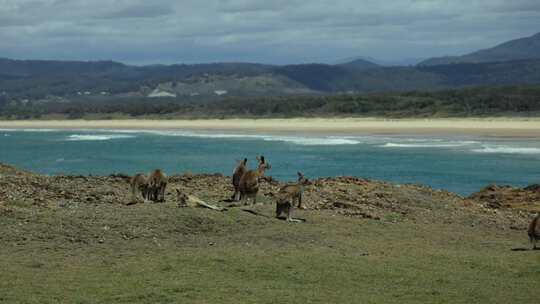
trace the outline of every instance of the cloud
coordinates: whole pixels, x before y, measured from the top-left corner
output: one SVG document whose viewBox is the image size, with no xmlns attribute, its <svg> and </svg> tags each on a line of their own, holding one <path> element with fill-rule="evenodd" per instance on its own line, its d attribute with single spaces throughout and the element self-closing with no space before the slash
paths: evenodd
<svg viewBox="0 0 540 304">
<path fill-rule="evenodd" d="M 362 55 L 387 59 L 454 55 L 492 46 L 506 40 L 530 35 L 540 29 L 540 2 L 533 0 L 510 1 L 502 0 L 406 0 L 386 1 L 334 0 L 330 1 L 316 0 L 307 1 L 291 0 L 209 0 L 203 1 L 143 0 L 0 0 L 0 57 L 85 60 L 110 59 L 135 63 L 154 63 L 232 61 L 256 61 L 268 63 L 316 62 L 332 62 L 340 58 Z"/>
<path fill-rule="evenodd" d="M 276 0 L 272 1 L 262 0 L 221 0 L 218 5 L 218 10 L 222 12 L 229 13 L 247 13 L 252 12 L 275 11 L 280 11 L 287 7 L 298 5 L 301 2 L 297 0 Z"/>
<path fill-rule="evenodd" d="M 174 11 L 170 5 L 161 6 L 157 6 L 153 4 L 141 4 L 139 5 L 126 7 L 121 9 L 104 15 L 102 18 L 107 19 L 135 18 L 153 18 L 157 17 L 170 15 L 174 13 Z"/>
</svg>

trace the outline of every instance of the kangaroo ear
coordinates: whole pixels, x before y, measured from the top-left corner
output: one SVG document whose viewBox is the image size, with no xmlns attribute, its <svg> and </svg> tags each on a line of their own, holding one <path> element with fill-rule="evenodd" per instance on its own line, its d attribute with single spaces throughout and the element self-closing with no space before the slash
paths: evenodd
<svg viewBox="0 0 540 304">
<path fill-rule="evenodd" d="M 297 174 L 299 177 L 303 177 L 303 174 L 299 171 L 298 170 Z"/>
<path fill-rule="evenodd" d="M 246 158 L 245 157 L 243 161 L 244 165 L 247 164 L 248 159 Z"/>
<path fill-rule="evenodd" d="M 263 163 L 265 163 L 265 160 L 264 156 L 261 155 L 260 157 L 260 161 Z"/>
</svg>

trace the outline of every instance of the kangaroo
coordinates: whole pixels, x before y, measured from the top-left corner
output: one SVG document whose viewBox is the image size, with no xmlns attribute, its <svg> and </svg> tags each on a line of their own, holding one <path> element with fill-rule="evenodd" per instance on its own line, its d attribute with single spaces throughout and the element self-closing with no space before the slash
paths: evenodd
<svg viewBox="0 0 540 304">
<path fill-rule="evenodd" d="M 239 201 L 241 197 L 240 194 L 239 186 L 241 177 L 248 171 L 247 166 L 247 158 L 244 158 L 244 160 L 240 161 L 238 165 L 234 170 L 233 172 L 232 181 L 234 189 L 234 193 L 232 199 L 235 201 Z"/>
<path fill-rule="evenodd" d="M 155 169 L 150 175 L 148 179 L 148 185 L 149 189 L 148 198 L 149 199 L 155 202 L 165 202 L 165 192 L 168 181 L 166 174 L 160 169 Z"/>
<path fill-rule="evenodd" d="M 301 172 L 297 172 L 298 178 L 298 182 L 293 184 L 289 184 L 281 187 L 277 195 L 276 206 L 276 218 L 278 218 L 284 211 L 287 215 L 287 221 L 293 221 L 291 215 L 295 200 L 299 201 L 298 202 L 297 208 L 303 208 L 302 203 L 302 197 L 305 186 L 312 184 Z"/>
<path fill-rule="evenodd" d="M 536 245 L 536 241 L 540 239 L 540 213 L 536 215 L 536 216 L 529 225 L 528 232 L 529 239 L 533 246 L 533 250 L 534 250 L 538 249 Z"/>
<path fill-rule="evenodd" d="M 148 180 L 144 174 L 140 173 L 137 174 L 131 178 L 130 183 L 131 192 L 132 200 L 133 201 L 135 202 L 140 200 L 145 201 L 148 199 L 149 189 Z"/>
<path fill-rule="evenodd" d="M 256 204 L 257 195 L 259 188 L 259 179 L 264 175 L 265 171 L 271 169 L 270 164 L 266 162 L 265 158 L 262 155 L 256 159 L 259 161 L 258 170 L 249 170 L 243 174 L 239 181 L 239 190 L 241 197 L 241 199 L 247 202 L 248 197 L 253 197 L 253 204 Z"/>
</svg>

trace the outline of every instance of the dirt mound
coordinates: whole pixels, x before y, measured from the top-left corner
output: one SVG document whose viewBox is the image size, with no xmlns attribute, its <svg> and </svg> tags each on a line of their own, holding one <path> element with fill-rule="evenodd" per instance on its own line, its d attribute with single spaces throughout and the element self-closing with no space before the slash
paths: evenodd
<svg viewBox="0 0 540 304">
<path fill-rule="evenodd" d="M 5 176 L 18 176 L 29 175 L 33 175 L 33 173 L 26 171 L 20 169 L 13 166 L 1 163 L 0 164 L 0 177 Z"/>
<path fill-rule="evenodd" d="M 122 203 L 128 193 L 127 184 L 123 178 L 105 177 L 61 176 L 21 175 L 0 178 L 0 201 L 16 201 L 20 204 L 29 204 L 52 207 L 57 206 L 72 206 L 81 203 Z"/>
<path fill-rule="evenodd" d="M 519 189 L 508 187 L 490 186 L 466 199 L 450 192 L 432 189 L 422 185 L 402 185 L 364 179 L 356 177 L 346 176 L 342 177 L 322 178 L 313 181 L 313 185 L 306 187 L 303 199 L 305 207 L 309 210 L 329 210 L 341 215 L 388 221 L 392 222 L 406 220 L 422 222 L 431 221 L 439 221 L 443 223 L 459 222 L 468 225 L 482 224 L 492 226 L 525 228 L 528 220 L 528 213 L 520 213 L 519 210 L 530 211 L 540 206 L 540 196 L 539 187 L 532 186 L 526 189 Z M 35 206 L 51 208 L 75 208 L 82 204 L 106 204 L 129 205 L 133 202 L 129 190 L 129 176 L 122 174 L 103 176 L 47 176 L 26 172 L 7 165 L 0 165 L 0 209 L 17 206 Z M 221 207 L 239 206 L 230 201 L 233 191 L 230 177 L 219 174 L 186 174 L 170 176 L 166 194 L 166 203 L 176 206 L 178 201 L 177 192 L 196 197 L 207 203 Z M 268 206 L 268 213 L 273 207 L 275 194 L 284 184 L 270 177 L 264 177 L 261 182 L 258 200 Z"/>
<path fill-rule="evenodd" d="M 469 196 L 470 199 L 479 203 L 486 207 L 496 209 L 512 209 L 530 212 L 540 212 L 540 185 L 535 184 L 524 188 L 518 188 L 506 185 L 498 186 L 500 185 L 490 185 Z"/>
</svg>

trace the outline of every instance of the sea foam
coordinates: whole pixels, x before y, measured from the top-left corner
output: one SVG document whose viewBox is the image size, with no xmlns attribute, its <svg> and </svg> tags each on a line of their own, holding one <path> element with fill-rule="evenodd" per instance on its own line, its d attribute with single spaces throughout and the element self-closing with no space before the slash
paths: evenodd
<svg viewBox="0 0 540 304">
<path fill-rule="evenodd" d="M 312 146 L 335 145 L 352 145 L 361 143 L 360 140 L 349 137 L 325 136 L 287 136 L 263 134 L 248 134 L 226 133 L 217 133 L 197 132 L 177 130 L 114 130 L 115 132 L 128 134 L 133 133 L 139 133 L 166 136 L 191 137 L 199 138 L 220 139 L 256 140 L 285 142 L 300 145 Z"/>
<path fill-rule="evenodd" d="M 482 148 L 476 149 L 471 150 L 476 153 L 489 153 L 510 154 L 540 154 L 540 148 L 528 147 L 520 147 L 500 146 L 483 146 Z"/>
<path fill-rule="evenodd" d="M 116 134 L 73 134 L 75 135 L 70 135 L 65 139 L 68 141 L 103 141 L 115 139 L 123 139 L 132 138 L 136 137 L 134 135 Z"/>
<path fill-rule="evenodd" d="M 416 142 L 410 143 L 411 142 L 398 143 L 390 142 L 383 145 L 380 147 L 391 148 L 448 148 L 463 147 L 476 144 L 479 142 L 473 141 L 451 141 L 445 142 L 441 140 L 437 140 L 429 141 L 421 140 L 420 142 Z"/>
<path fill-rule="evenodd" d="M 261 139 L 268 141 L 279 141 L 286 142 L 299 145 L 314 146 L 337 145 L 354 145 L 362 142 L 348 138 L 332 137 L 299 137 L 277 136 L 266 136 Z"/>
</svg>

